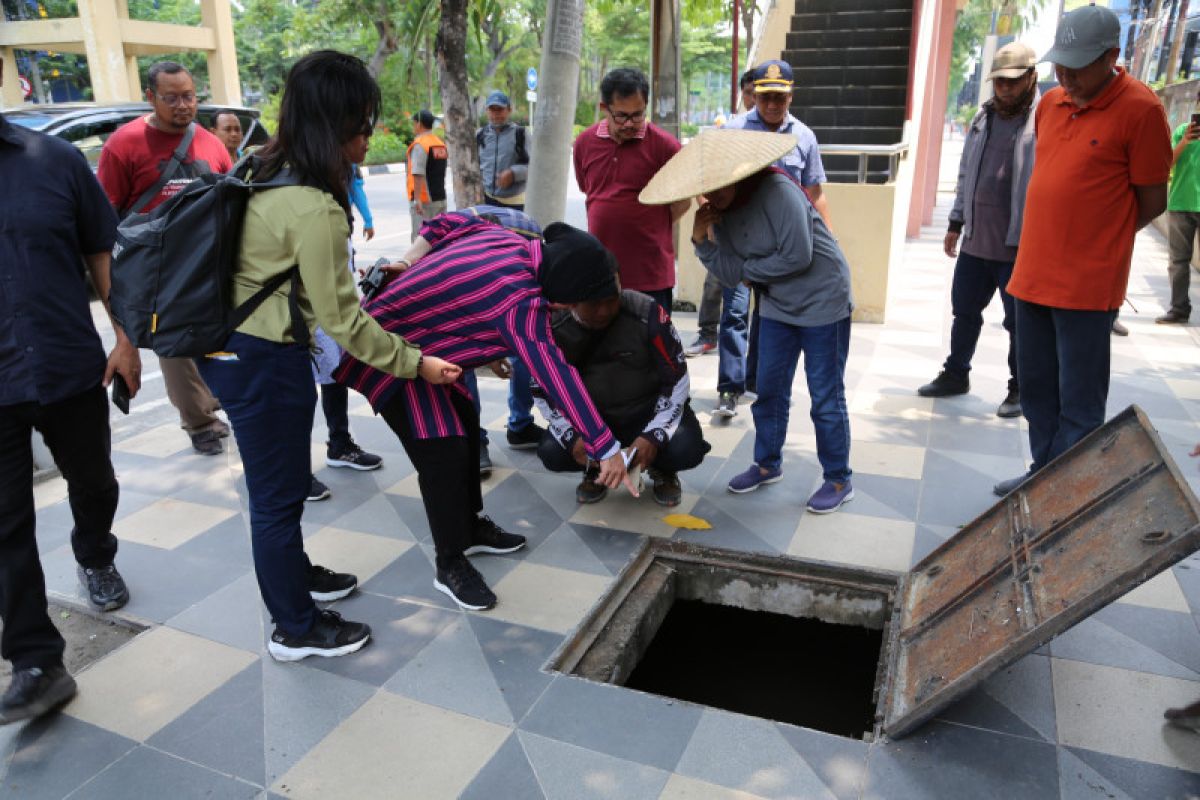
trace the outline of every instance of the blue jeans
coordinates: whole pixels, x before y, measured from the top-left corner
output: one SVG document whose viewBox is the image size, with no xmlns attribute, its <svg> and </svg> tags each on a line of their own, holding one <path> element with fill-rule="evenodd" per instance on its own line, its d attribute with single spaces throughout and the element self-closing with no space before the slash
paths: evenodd
<svg viewBox="0 0 1200 800">
<path fill-rule="evenodd" d="M 235 332 L 223 348 L 237 355 L 237 361 L 197 358 L 200 373 L 229 416 L 244 466 L 248 492 L 253 556 L 256 574 L 264 603 L 278 627 L 290 635 L 303 635 L 311 629 L 318 611 L 308 591 L 308 574 L 311 564 L 304 550 L 300 523 L 311 478 L 310 440 L 317 395 L 308 351 L 294 344 L 282 344 Z"/>
<path fill-rule="evenodd" d="M 507 423 L 508 428 L 514 432 L 522 430 L 535 421 L 532 414 L 533 400 L 531 385 L 532 378 L 528 368 L 519 358 L 511 357 L 512 374 L 509 381 L 509 394 L 508 399 L 509 417 Z M 477 417 L 482 419 L 481 403 L 475 370 L 464 370 L 463 380 L 470 392 Z M 480 442 L 485 448 L 490 442 L 487 430 L 480 425 Z"/>
<path fill-rule="evenodd" d="M 746 359 L 748 347 L 750 291 L 748 287 L 740 285 L 734 289 L 722 288 L 722 311 L 718 338 L 719 354 L 718 379 L 717 392 L 745 393 L 746 388 Z"/>
<path fill-rule="evenodd" d="M 1004 311 L 1003 326 L 1009 335 L 1008 362 L 1010 374 L 1009 390 L 1018 389 L 1015 337 L 1014 300 L 1005 290 L 1012 273 L 1013 263 L 984 259 L 960 251 L 955 267 L 951 295 L 953 319 L 950 340 L 950 353 L 944 364 L 944 370 L 963 375 L 968 374 L 983 324 L 983 313 L 998 289 Z"/>
<path fill-rule="evenodd" d="M 1030 470 L 1036 472 L 1105 422 L 1110 373 L 1111 326 L 1117 311 L 1072 310 L 1044 306 L 1016 299 L 1017 355 L 1022 407 L 1029 429 L 1029 439 L 1033 461 Z"/>
<path fill-rule="evenodd" d="M 852 474 L 849 464 L 850 436 L 849 419 L 844 387 L 844 377 L 850 337 L 850 318 L 826 325 L 808 327 L 792 325 L 760 316 L 758 396 L 751 408 L 755 426 L 754 460 L 759 467 L 769 470 L 779 469 L 782 461 L 782 448 L 786 438 L 792 387 L 800 357 L 804 357 L 804 369 L 811 401 L 810 415 L 815 427 L 818 459 L 822 467 L 825 480 L 843 484 Z"/>
</svg>

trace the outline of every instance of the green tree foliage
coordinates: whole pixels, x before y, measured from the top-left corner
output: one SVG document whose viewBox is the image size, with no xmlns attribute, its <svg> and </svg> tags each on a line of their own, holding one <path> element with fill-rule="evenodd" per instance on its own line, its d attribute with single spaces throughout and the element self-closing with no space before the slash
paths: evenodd
<svg viewBox="0 0 1200 800">
<path fill-rule="evenodd" d="M 1011 22 L 1010 32 L 1019 36 L 1047 5 L 1046 0 L 969 0 L 967 7 L 958 13 L 952 49 L 948 95 L 948 113 L 956 112 L 957 98 L 966 80 L 968 63 L 979 57 L 984 39 L 992 31 L 993 17 L 998 19 L 1003 15 L 1009 15 Z"/>
</svg>

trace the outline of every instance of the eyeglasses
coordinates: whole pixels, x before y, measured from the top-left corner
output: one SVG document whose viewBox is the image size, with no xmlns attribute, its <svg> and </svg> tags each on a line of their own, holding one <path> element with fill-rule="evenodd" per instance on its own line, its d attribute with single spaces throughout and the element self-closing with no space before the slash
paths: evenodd
<svg viewBox="0 0 1200 800">
<path fill-rule="evenodd" d="M 645 109 L 631 114 L 616 112 L 609 110 L 609 114 L 613 121 L 619 126 L 623 126 L 628 123 L 641 123 L 645 118 Z"/>
<path fill-rule="evenodd" d="M 160 95 L 155 95 L 160 102 L 172 107 L 182 105 L 193 105 L 197 100 L 197 96 L 193 91 L 179 95 L 174 94 Z"/>
</svg>

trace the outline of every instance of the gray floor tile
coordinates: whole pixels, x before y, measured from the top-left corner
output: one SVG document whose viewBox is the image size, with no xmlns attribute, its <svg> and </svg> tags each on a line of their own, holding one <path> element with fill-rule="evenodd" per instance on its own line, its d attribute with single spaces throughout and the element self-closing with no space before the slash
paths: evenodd
<svg viewBox="0 0 1200 800">
<path fill-rule="evenodd" d="M 914 540 L 914 544 L 911 562 L 914 566 L 959 532 L 959 528 L 955 527 L 922 524 L 917 526 Z"/>
<path fill-rule="evenodd" d="M 484 497 L 484 512 L 506 530 L 526 536 L 528 549 L 534 549 L 562 524 L 564 518 L 542 499 L 521 474 L 512 474 Z"/>
<path fill-rule="evenodd" d="M 336 518 L 331 524 L 335 528 L 374 534 L 407 541 L 415 541 L 409 526 L 400 516 L 386 495 L 381 492 L 353 508 L 350 512 Z"/>
<path fill-rule="evenodd" d="M 1055 745 L 934 721 L 923 726 L 900 741 L 882 743 L 871 748 L 867 763 L 868 778 L 862 800 L 920 798 L 971 798 L 975 800 L 1012 800 L 1055 800 L 1059 797 L 1056 750 Z"/>
<path fill-rule="evenodd" d="M 175 552 L 187 556 L 194 556 L 228 564 L 240 571 L 253 564 L 253 560 L 248 518 L 238 514 L 219 523 L 176 548 Z"/>
<path fill-rule="evenodd" d="M 130 600 L 123 612 L 146 621 L 163 622 L 199 602 L 221 588 L 228 585 L 251 570 L 250 562 L 239 564 L 207 558 L 184 555 L 128 541 L 122 542 L 115 562 L 129 586 Z M 42 559 L 48 590 L 86 603 L 86 596 L 77 578 L 74 558 L 69 547 L 58 550 Z"/>
<path fill-rule="evenodd" d="M 1061 800 L 1096 800 L 1101 797 L 1105 800 L 1139 800 L 1123 791 L 1112 781 L 1099 773 L 1072 753 L 1068 748 L 1060 747 L 1058 753 Z"/>
<path fill-rule="evenodd" d="M 167 624 L 172 627 L 251 652 L 262 652 L 268 635 L 273 628 L 264 622 L 265 612 L 257 581 L 253 573 L 241 577 L 168 620 Z"/>
<path fill-rule="evenodd" d="M 538 800 L 546 799 L 518 737 L 515 732 L 504 743 L 492 758 L 480 771 L 460 795 L 459 800 Z"/>
<path fill-rule="evenodd" d="M 925 482 L 923 486 L 916 519 L 921 524 L 956 528 L 966 525 L 989 509 L 998 499 L 991 493 L 992 483 L 987 482 L 968 488 L 950 485 Z"/>
<path fill-rule="evenodd" d="M 523 732 L 519 735 L 547 800 L 656 800 L 669 779 L 670 773 L 642 764 L 610 756 L 602 753 Z"/>
<path fill-rule="evenodd" d="M 582 541 L 571 525 L 563 523 L 532 552 L 528 554 L 527 559 L 532 562 L 597 575 L 608 576 L 612 574 L 608 568 Z"/>
<path fill-rule="evenodd" d="M 855 498 L 850 509 L 856 514 L 911 521 L 916 519 L 918 499 L 920 493 L 921 485 L 919 481 L 902 478 L 861 473 L 855 472 L 851 479 L 855 490 Z"/>
<path fill-rule="evenodd" d="M 558 676 L 521 723 L 520 729 L 669 771 L 674 769 L 700 719 L 701 708 L 615 686 L 595 684 L 585 680 Z"/>
<path fill-rule="evenodd" d="M 680 530 L 672 538 L 707 546 L 712 546 L 749 552 L 776 554 L 786 551 L 795 533 L 796 519 L 799 515 L 782 514 L 783 524 L 760 526 L 744 523 L 713 501 L 701 496 L 690 513 L 712 524 L 712 530 Z M 790 526 L 786 520 L 791 515 Z"/>
<path fill-rule="evenodd" d="M 727 491 L 724 481 L 701 499 L 704 503 L 710 503 L 768 542 L 790 542 L 804 513 L 804 504 L 820 475 L 814 467 L 811 476 L 811 480 L 805 488 L 781 497 L 778 493 L 771 494 L 778 486 L 772 485 L 748 494 L 737 494 Z"/>
<path fill-rule="evenodd" d="M 865 742 L 786 724 L 776 723 L 778 730 L 839 800 L 859 799 L 866 780 L 866 761 L 870 746 Z"/>
<path fill-rule="evenodd" d="M 1200 557 L 1193 556 L 1179 564 L 1173 570 L 1186 599 L 1193 613 L 1200 614 Z"/>
<path fill-rule="evenodd" d="M 416 700 L 503 725 L 512 725 L 514 721 L 497 683 L 492 679 L 479 643 L 467 618 L 463 615 L 449 625 L 431 642 L 384 684 L 383 689 Z"/>
<path fill-rule="evenodd" d="M 515 720 L 520 721 L 551 683 L 553 676 L 540 670 L 563 639 L 559 635 L 523 626 L 506 623 L 479 615 L 466 615 L 493 676 Z"/>
<path fill-rule="evenodd" d="M 1192 680 L 1200 679 L 1196 673 L 1105 623 L 1097 616 L 1083 621 L 1054 639 L 1048 646 L 1055 657 Z"/>
<path fill-rule="evenodd" d="M 203 699 L 148 740 L 147 744 L 171 754 L 260 786 L 265 786 L 263 687 L 261 662 L 255 662 Z"/>
<path fill-rule="evenodd" d="M 1190 614 L 1121 603 L 1115 603 L 1097 612 L 1094 618 L 1099 620 L 1195 673 L 1200 673 L 1200 635 Z"/>
<path fill-rule="evenodd" d="M 993 422 L 985 423 L 943 419 L 936 419 L 931 428 L 928 446 L 933 450 L 942 449 L 975 452 L 986 455 L 1020 457 L 1023 435 L 1018 427 L 1010 421 L 1003 424 Z"/>
<path fill-rule="evenodd" d="M 412 547 L 365 583 L 361 588 L 363 592 L 439 606 L 448 609 L 456 609 L 454 602 L 444 594 L 432 587 L 435 574 L 432 557 L 421 547 Z"/>
<path fill-rule="evenodd" d="M 1071 756 L 1060 761 L 1061 776 L 1064 798 L 1088 796 L 1078 789 L 1078 784 L 1082 782 L 1094 791 L 1093 797 L 1106 797 L 1105 792 L 1118 795 L 1127 795 L 1138 800 L 1193 800 L 1200 795 L 1200 774 L 1118 757 L 1078 748 L 1062 748 L 1062 752 Z M 1081 763 L 1091 771 L 1091 775 L 1077 766 Z M 1100 776 L 1101 781 L 1094 783 L 1095 776 Z M 1077 793 L 1068 794 L 1068 788 Z"/>
<path fill-rule="evenodd" d="M 131 798 L 170 798 L 174 800 L 209 800 L 215 797 L 231 800 L 242 798 L 253 800 L 262 792 L 261 787 L 251 785 L 147 747 L 142 745 L 69 796 L 73 800 L 127 800 Z"/>
<path fill-rule="evenodd" d="M 44 557 L 56 550 L 70 543 L 73 523 L 62 524 L 52 523 L 47 523 L 42 520 L 39 511 L 35 531 L 39 554 Z"/>
<path fill-rule="evenodd" d="M 311 658 L 300 664 L 280 664 L 266 658 L 262 661 L 265 752 L 267 774 L 266 783 L 271 786 L 335 728 L 345 720 L 375 693 L 375 689 L 360 682 L 330 674 L 306 665 L 316 660 Z M 346 658 L 361 657 L 361 652 Z"/>
<path fill-rule="evenodd" d="M 809 764 L 784 737 L 777 725 L 769 721 L 717 711 L 705 710 L 674 771 L 710 783 L 768 798 L 807 798 L 833 800 L 834 794 Z"/>
<path fill-rule="evenodd" d="M 623 569 L 642 542 L 644 537 L 635 533 L 574 523 L 569 523 L 570 527 L 576 532 L 580 539 L 605 566 L 611 574 L 616 575 Z"/>
<path fill-rule="evenodd" d="M 387 494 L 386 498 L 392 505 L 400 519 L 408 528 L 413 540 L 423 543 L 431 542 L 432 538 L 431 533 L 423 504 L 420 499 L 391 494 Z"/>
<path fill-rule="evenodd" d="M 542 500 L 546 502 L 557 515 L 564 520 L 570 518 L 578 508 L 574 491 L 581 478 L 581 474 L 573 473 L 551 473 L 545 470 L 539 463 L 535 468 L 528 471 L 522 472 L 522 476 Z"/>
<path fill-rule="evenodd" d="M 14 751 L 10 759 L 0 762 L 0 796 L 25 800 L 58 800 L 82 785 L 137 746 L 136 742 L 64 714 L 56 714 L 27 724 L 23 727 L 11 726 Z"/>
<path fill-rule="evenodd" d="M 416 655 L 458 617 L 458 613 L 365 593 L 359 593 L 337 603 L 336 608 L 345 618 L 370 624 L 372 629 L 372 640 L 364 649 L 349 657 L 321 659 L 311 659 L 311 667 L 356 680 L 377 687 L 381 686 Z"/>
</svg>

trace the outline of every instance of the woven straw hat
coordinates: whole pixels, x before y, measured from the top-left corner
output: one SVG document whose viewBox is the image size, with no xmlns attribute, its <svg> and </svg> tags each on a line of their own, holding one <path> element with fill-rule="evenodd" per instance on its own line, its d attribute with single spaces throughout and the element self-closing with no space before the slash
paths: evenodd
<svg viewBox="0 0 1200 800">
<path fill-rule="evenodd" d="M 647 205 L 662 205 L 695 197 L 735 183 L 760 171 L 781 158 L 797 146 L 795 136 L 757 131 L 716 129 L 703 132 L 682 148 L 653 177 L 639 195 L 640 202 Z"/>
</svg>

